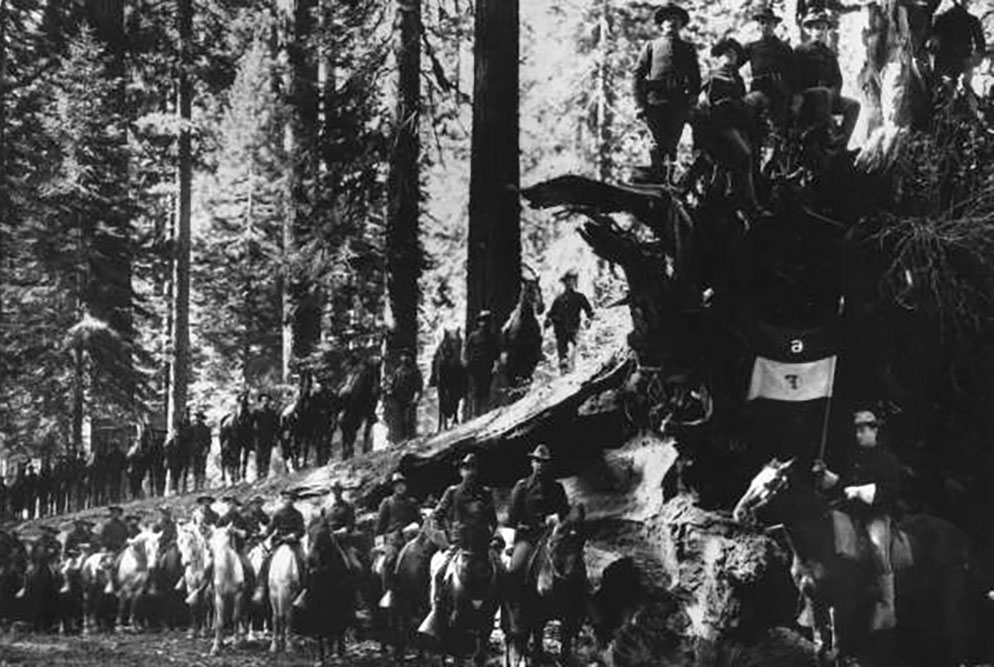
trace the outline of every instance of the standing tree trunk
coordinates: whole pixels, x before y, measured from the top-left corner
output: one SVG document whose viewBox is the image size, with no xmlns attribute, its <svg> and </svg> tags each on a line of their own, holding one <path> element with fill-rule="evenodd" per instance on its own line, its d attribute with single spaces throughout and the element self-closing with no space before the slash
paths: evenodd
<svg viewBox="0 0 994 667">
<path fill-rule="evenodd" d="M 611 25 L 610 20 L 611 0 L 599 0 L 598 17 L 597 92 L 596 117 L 597 149 L 596 159 L 598 178 L 606 182 L 612 178 L 613 166 L 612 152 L 613 136 L 611 130 L 613 123 L 614 88 L 611 71 Z"/>
<path fill-rule="evenodd" d="M 466 330 L 470 330 L 479 311 L 487 309 L 493 312 L 495 321 L 502 323 L 514 307 L 518 295 L 521 269 L 520 205 L 518 195 L 520 176 L 519 153 L 519 4 L 518 0 L 478 0 L 475 7 L 474 86 L 468 245 Z"/>
<path fill-rule="evenodd" d="M 419 239 L 419 187 L 420 67 L 421 0 L 398 0 L 397 17 L 399 36 L 397 55 L 399 66 L 399 79 L 392 160 L 388 183 L 387 254 L 387 289 L 394 322 L 387 341 L 388 355 L 388 374 L 393 372 L 400 350 L 408 350 L 417 359 L 419 281 L 421 266 Z M 388 394 L 385 414 L 390 433 L 396 435 L 404 433 L 402 409 Z"/>
<path fill-rule="evenodd" d="M 174 248 L 174 298 L 172 306 L 173 348 L 167 416 L 170 434 L 178 433 L 186 409 L 190 359 L 189 306 L 190 291 L 191 209 L 192 157 L 190 130 L 192 87 L 189 79 L 190 57 L 190 44 L 192 37 L 192 0 L 177 0 L 177 19 L 179 39 L 178 100 L 179 125 L 177 179 L 176 234 Z"/>
</svg>

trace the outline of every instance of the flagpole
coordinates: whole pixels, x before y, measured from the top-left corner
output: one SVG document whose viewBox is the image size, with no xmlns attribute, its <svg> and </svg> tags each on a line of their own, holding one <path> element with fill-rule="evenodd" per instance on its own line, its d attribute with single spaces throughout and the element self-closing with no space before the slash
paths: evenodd
<svg viewBox="0 0 994 667">
<path fill-rule="evenodd" d="M 830 415 L 834 393 L 834 384 L 838 354 L 838 352 L 832 361 L 831 378 L 831 390 L 827 398 L 826 402 L 820 439 L 818 459 L 823 461 L 826 453 L 829 422 Z M 845 302 L 844 295 L 840 295 L 837 314 L 841 319 L 844 310 Z"/>
</svg>

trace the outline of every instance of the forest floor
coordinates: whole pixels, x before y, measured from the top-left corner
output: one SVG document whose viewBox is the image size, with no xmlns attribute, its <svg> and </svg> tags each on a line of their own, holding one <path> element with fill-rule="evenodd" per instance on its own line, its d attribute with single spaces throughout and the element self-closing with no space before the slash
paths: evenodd
<svg viewBox="0 0 994 667">
<path fill-rule="evenodd" d="M 212 667 L 258 667 L 276 665 L 283 667 L 309 667 L 317 662 L 317 645 L 313 640 L 296 637 L 291 640 L 291 651 L 273 658 L 268 652 L 268 639 L 258 638 L 235 648 L 228 639 L 220 655 L 210 657 L 211 638 L 188 638 L 185 631 L 137 632 L 123 632 L 91 635 L 87 637 L 50 634 L 29 634 L 16 631 L 8 631 L 0 635 L 0 667 L 19 665 L 71 665 L 85 667 L 127 666 L 148 667 L 202 665 Z M 345 656 L 327 657 L 325 664 L 367 667 L 397 664 L 394 660 L 382 653 L 378 642 L 369 640 L 357 641 L 353 639 L 348 643 Z M 593 642 L 585 632 L 579 639 L 576 664 L 584 665 L 593 663 Z M 503 665 L 503 645 L 500 633 L 496 632 L 491 636 L 487 666 Z M 437 656 L 416 657 L 412 651 L 406 664 L 415 667 L 439 664 Z M 550 651 L 559 650 L 552 626 L 547 630 L 546 649 Z"/>
</svg>

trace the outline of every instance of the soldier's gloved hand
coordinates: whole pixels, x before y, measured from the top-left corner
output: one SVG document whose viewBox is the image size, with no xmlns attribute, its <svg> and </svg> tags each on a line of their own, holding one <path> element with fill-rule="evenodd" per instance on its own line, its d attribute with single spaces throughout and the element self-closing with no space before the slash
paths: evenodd
<svg viewBox="0 0 994 667">
<path fill-rule="evenodd" d="M 821 459 L 816 459 L 813 463 L 811 468 L 812 472 L 815 476 L 820 477 L 824 475 L 827 469 L 825 462 Z"/>
</svg>

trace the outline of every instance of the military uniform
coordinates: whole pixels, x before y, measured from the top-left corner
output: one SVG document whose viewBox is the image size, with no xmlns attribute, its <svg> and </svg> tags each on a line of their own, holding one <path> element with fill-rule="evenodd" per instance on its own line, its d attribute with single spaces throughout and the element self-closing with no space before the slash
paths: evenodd
<svg viewBox="0 0 994 667">
<path fill-rule="evenodd" d="M 206 479 L 206 464 L 212 442 L 212 436 L 210 427 L 203 420 L 203 415 L 199 415 L 196 421 L 191 428 L 191 432 L 194 468 L 194 473 L 195 485 L 198 490 L 204 487 Z"/>
<path fill-rule="evenodd" d="M 972 58 L 983 54 L 986 48 L 983 28 L 979 19 L 968 12 L 962 5 L 954 4 L 950 9 L 936 17 L 933 27 L 933 39 L 935 44 L 934 69 L 940 75 L 955 80 L 970 68 Z"/>
<path fill-rule="evenodd" d="M 209 527 L 216 525 L 219 517 L 217 513 L 213 509 L 210 504 L 201 504 L 194 510 L 194 520 L 199 526 L 202 534 L 207 535 Z"/>
<path fill-rule="evenodd" d="M 268 477 L 272 451 L 276 443 L 279 427 L 279 417 L 277 413 L 267 402 L 255 412 L 253 420 L 255 429 L 255 445 L 257 473 L 260 478 Z"/>
<path fill-rule="evenodd" d="M 552 325 L 557 345 L 557 352 L 560 368 L 564 372 L 569 370 L 570 345 L 576 346 L 581 320 L 581 313 L 586 313 L 588 318 L 593 318 L 593 310 L 586 296 L 572 288 L 567 288 L 555 298 L 546 319 L 546 326 Z M 571 274 L 567 274 L 564 279 L 568 278 Z"/>
<path fill-rule="evenodd" d="M 355 530 L 355 514 L 354 507 L 349 503 L 343 500 L 335 500 L 326 513 L 327 522 L 330 530 L 335 531 L 343 529 L 350 533 Z"/>
<path fill-rule="evenodd" d="M 749 94 L 745 98 L 751 107 L 765 106 L 768 110 L 770 119 L 782 131 L 786 128 L 791 97 L 797 89 L 796 74 L 796 67 L 793 50 L 787 43 L 775 36 L 763 37 L 744 46 L 745 54 L 749 61 L 752 77 Z"/>
<path fill-rule="evenodd" d="M 216 523 L 216 527 L 221 528 L 229 526 L 234 529 L 233 536 L 233 544 L 237 552 L 242 553 L 244 549 L 246 538 L 249 533 L 249 525 L 243 516 L 236 509 L 232 509 L 219 517 Z"/>
<path fill-rule="evenodd" d="M 273 515 L 266 530 L 263 534 L 263 539 L 273 537 L 273 551 L 267 554 L 260 566 L 258 574 L 256 591 L 253 600 L 260 603 L 265 597 L 265 585 L 268 581 L 268 569 L 271 556 L 278 546 L 279 542 L 286 540 L 291 547 L 297 560 L 299 570 L 303 579 L 302 588 L 306 588 L 306 575 L 305 562 L 300 543 L 306 532 L 303 515 L 291 504 L 277 510 Z"/>
<path fill-rule="evenodd" d="M 496 527 L 497 523 L 492 490 L 475 481 L 471 483 L 462 483 L 448 487 L 434 512 L 435 519 L 448 529 L 449 538 L 454 547 L 477 552 L 486 549 Z"/>
<path fill-rule="evenodd" d="M 634 94 L 637 107 L 644 115 L 645 121 L 654 139 L 653 165 L 661 168 L 665 157 L 675 159 L 677 146 L 684 126 L 688 119 L 691 105 L 701 90 L 701 78 L 696 49 L 692 44 L 678 37 L 662 36 L 648 43 L 641 52 L 634 71 Z"/>
<path fill-rule="evenodd" d="M 93 543 L 93 536 L 89 529 L 83 526 L 77 524 L 67 536 L 62 550 L 63 554 L 63 558 L 71 558 L 79 555 L 84 545 Z"/>
<path fill-rule="evenodd" d="M 819 41 L 811 41 L 794 49 L 798 81 L 798 90 L 802 93 L 803 99 L 800 115 L 803 127 L 817 126 L 834 127 L 833 114 L 842 114 L 841 138 L 847 143 L 855 127 L 859 115 L 860 105 L 856 100 L 842 96 L 841 91 L 843 80 L 837 56 L 831 48 Z"/>
<path fill-rule="evenodd" d="M 400 361 L 390 377 L 388 395 L 392 400 L 398 413 L 397 426 L 397 432 L 393 434 L 395 442 L 416 436 L 417 428 L 417 402 L 423 391 L 424 383 L 422 374 L 417 365 L 411 357 L 405 356 Z"/>
<path fill-rule="evenodd" d="M 128 525 L 118 517 L 112 517 L 102 526 L 100 534 L 101 542 L 103 548 L 115 554 L 124 549 L 130 536 Z"/>
<path fill-rule="evenodd" d="M 268 526 L 270 519 L 266 513 L 261 507 L 257 507 L 248 511 L 244 516 L 248 532 L 250 537 L 258 537 Z"/>
<path fill-rule="evenodd" d="M 470 418 L 484 414 L 489 408 L 493 367 L 500 354 L 500 345 L 498 335 L 493 329 L 486 314 L 481 314 L 476 327 L 466 338 L 464 354 L 464 360 L 467 370 L 468 386 L 467 417 Z"/>
</svg>

